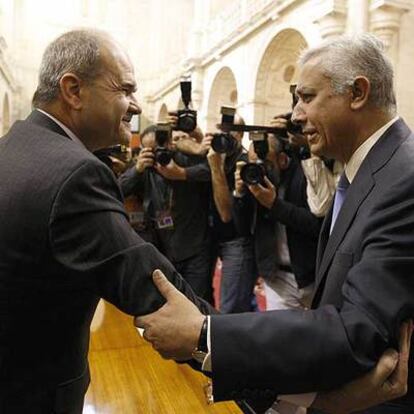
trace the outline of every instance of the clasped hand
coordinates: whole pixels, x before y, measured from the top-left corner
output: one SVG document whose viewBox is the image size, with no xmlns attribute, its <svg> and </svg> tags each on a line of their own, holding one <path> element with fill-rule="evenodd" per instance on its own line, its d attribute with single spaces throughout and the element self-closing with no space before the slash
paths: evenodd
<svg viewBox="0 0 414 414">
<path fill-rule="evenodd" d="M 192 302 L 188 299 L 178 290 L 168 280 L 160 270 L 155 270 L 153 274 L 153 280 L 161 295 L 166 299 L 166 303 L 154 313 L 135 318 L 135 325 L 140 328 L 144 329 L 143 338 L 152 344 L 153 348 L 159 352 L 164 359 L 174 359 L 178 361 L 183 361 L 191 359 L 193 350 L 197 347 L 201 328 L 205 317 Z"/>
</svg>

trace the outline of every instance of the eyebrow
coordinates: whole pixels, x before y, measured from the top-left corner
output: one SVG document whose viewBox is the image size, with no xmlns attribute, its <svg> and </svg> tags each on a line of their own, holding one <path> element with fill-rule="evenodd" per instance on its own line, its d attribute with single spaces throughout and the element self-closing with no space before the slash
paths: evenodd
<svg viewBox="0 0 414 414">
<path fill-rule="evenodd" d="M 135 82 L 126 81 L 122 82 L 122 88 L 127 88 L 133 92 L 136 92 L 137 90 L 137 84 Z"/>
<path fill-rule="evenodd" d="M 315 94 L 316 92 L 314 88 L 310 87 L 302 86 L 304 87 L 297 87 L 295 93 L 297 95 Z"/>
</svg>

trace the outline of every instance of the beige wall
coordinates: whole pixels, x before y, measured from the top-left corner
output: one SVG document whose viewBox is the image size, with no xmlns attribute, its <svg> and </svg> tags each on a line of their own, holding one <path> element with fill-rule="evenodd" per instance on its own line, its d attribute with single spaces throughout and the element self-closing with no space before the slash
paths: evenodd
<svg viewBox="0 0 414 414">
<path fill-rule="evenodd" d="M 406 121 L 413 130 L 414 128 L 414 78 L 413 74 L 414 62 L 414 11 L 411 12 L 404 15 L 401 22 L 401 30 L 399 40 L 399 51 L 395 69 L 396 73 L 396 83 L 398 110 L 400 114 Z"/>
<path fill-rule="evenodd" d="M 138 84 L 138 98 L 143 108 L 143 118 L 150 122 L 156 121 L 163 104 L 172 110 L 179 102 L 179 80 L 183 74 L 189 72 L 193 77 L 194 100 L 199 113 L 201 126 L 207 126 L 209 104 L 217 93 L 221 97 L 225 92 L 213 87 L 216 75 L 223 67 L 229 67 L 235 77 L 239 110 L 250 123 L 256 120 L 266 121 L 271 111 L 280 109 L 289 104 L 289 95 L 278 89 L 277 82 L 283 71 L 292 38 L 285 37 L 286 44 L 280 44 L 280 57 L 275 53 L 273 66 L 268 66 L 275 73 L 269 84 L 273 94 L 261 99 L 257 92 L 258 77 L 263 76 L 263 63 L 267 49 L 279 33 L 292 30 L 302 36 L 306 44 L 314 46 L 327 36 L 345 31 L 358 31 L 370 26 L 374 8 L 381 4 L 381 16 L 386 26 L 388 15 L 392 16 L 401 5 L 414 7 L 414 0 L 380 2 L 375 0 L 341 0 L 297 1 L 287 8 L 281 6 L 287 2 L 276 0 L 160 0 L 82 0 L 63 1 L 47 0 L 0 0 L 0 34 L 8 44 L 6 61 L 13 70 L 14 85 L 0 73 L 0 106 L 2 94 L 7 90 L 10 95 L 12 119 L 22 118 L 30 112 L 30 101 L 36 86 L 40 59 L 46 45 L 59 34 L 76 27 L 95 27 L 109 31 L 126 47 L 135 65 Z M 400 113 L 414 128 L 414 78 L 411 73 L 414 56 L 414 11 L 402 15 L 401 20 L 392 23 L 398 39 L 395 54 L 397 95 Z"/>
</svg>

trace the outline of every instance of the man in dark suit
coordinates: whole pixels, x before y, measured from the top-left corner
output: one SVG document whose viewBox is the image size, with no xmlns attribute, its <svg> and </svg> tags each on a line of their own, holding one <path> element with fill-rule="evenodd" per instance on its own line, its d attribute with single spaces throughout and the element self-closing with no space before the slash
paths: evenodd
<svg viewBox="0 0 414 414">
<path fill-rule="evenodd" d="M 200 302 L 172 266 L 155 248 L 138 237 L 129 225 L 118 185 L 112 172 L 90 152 L 98 149 L 129 141 L 131 115 L 141 112 L 134 94 L 136 87 L 133 68 L 126 54 L 116 42 L 102 32 L 80 30 L 64 34 L 48 46 L 43 57 L 38 86 L 33 99 L 34 111 L 25 121 L 18 121 L 0 141 L 0 206 L 1 214 L 0 249 L 0 413 L 5 414 L 80 414 L 89 380 L 87 356 L 89 344 L 89 326 L 99 298 L 104 298 L 128 314 L 135 315 L 155 311 L 164 301 L 150 279 L 154 269 L 161 266 L 175 286 L 206 311 L 208 306 Z"/>
<path fill-rule="evenodd" d="M 414 312 L 414 285 L 413 281 L 414 249 L 414 136 L 403 120 L 397 117 L 393 81 L 393 69 L 376 37 L 366 34 L 353 38 L 341 37 L 306 52 L 301 60 L 301 72 L 297 89 L 299 101 L 294 110 L 293 118 L 302 125 L 313 153 L 342 161 L 346 166 L 330 212 L 326 218 L 321 232 L 317 265 L 315 294 L 311 311 L 279 311 L 254 314 L 208 316 L 200 327 L 207 335 L 200 335 L 199 349 L 208 349 L 204 366 L 211 362 L 215 400 L 255 397 L 275 397 L 279 394 L 320 391 L 337 386 L 369 370 L 388 346 L 396 347 L 399 327 L 404 320 L 412 317 Z M 169 335 L 167 314 L 174 311 L 174 307 L 163 307 L 159 312 L 136 320 L 146 331 L 146 338 L 156 337 L 158 349 L 169 356 L 189 350 L 176 332 L 183 332 L 192 315 L 187 311 L 186 319 L 174 324 L 174 335 Z M 414 413 L 414 390 L 410 376 L 407 397 L 366 410 L 369 414 Z M 262 204 L 270 209 L 275 208 L 275 192 L 262 188 Z M 308 404 L 315 397 L 308 395 Z M 317 398 L 313 404 L 319 406 Z"/>
</svg>

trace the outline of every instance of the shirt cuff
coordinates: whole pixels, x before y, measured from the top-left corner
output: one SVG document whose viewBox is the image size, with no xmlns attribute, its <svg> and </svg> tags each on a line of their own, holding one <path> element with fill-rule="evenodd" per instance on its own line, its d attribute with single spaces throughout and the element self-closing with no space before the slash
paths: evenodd
<svg viewBox="0 0 414 414">
<path fill-rule="evenodd" d="M 207 315 L 207 347 L 208 351 L 206 356 L 202 364 L 202 370 L 206 372 L 212 372 L 211 355 L 211 330 L 210 317 L 211 316 Z"/>
</svg>

